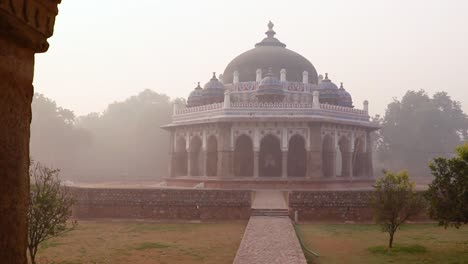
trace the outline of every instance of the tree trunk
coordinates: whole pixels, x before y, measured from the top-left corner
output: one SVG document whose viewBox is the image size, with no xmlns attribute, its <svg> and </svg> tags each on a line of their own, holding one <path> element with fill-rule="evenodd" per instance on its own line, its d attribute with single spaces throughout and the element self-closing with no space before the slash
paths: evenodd
<svg viewBox="0 0 468 264">
<path fill-rule="evenodd" d="M 35 258 L 35 254 L 33 249 L 30 247 L 28 247 L 28 250 L 30 258 L 31 264 L 36 264 Z"/>
<path fill-rule="evenodd" d="M 389 232 L 389 237 L 390 235 L 389 240 L 389 242 L 388 247 L 391 248 L 393 247 L 394 231 L 392 232 L 393 231 Z"/>
</svg>

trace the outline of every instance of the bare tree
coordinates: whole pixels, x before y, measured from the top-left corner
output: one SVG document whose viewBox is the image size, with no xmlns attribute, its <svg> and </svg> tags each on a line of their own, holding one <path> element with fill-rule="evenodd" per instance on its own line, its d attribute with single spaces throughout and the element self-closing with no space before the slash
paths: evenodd
<svg viewBox="0 0 468 264">
<path fill-rule="evenodd" d="M 407 221 L 409 217 L 416 215 L 424 208 L 424 202 L 422 196 L 414 191 L 414 183 L 409 180 L 408 172 L 402 171 L 395 173 L 384 171 L 385 175 L 374 184 L 375 192 L 372 203 L 374 209 L 376 222 L 380 224 L 383 232 L 389 232 L 389 240 L 388 247 L 392 249 L 395 232 L 399 229 L 401 225 Z"/>
<path fill-rule="evenodd" d="M 62 185 L 58 177 L 60 170 L 47 168 L 39 163 L 32 163 L 30 167 L 30 176 L 31 184 L 28 217 L 29 226 L 28 227 L 28 250 L 30 259 L 32 264 L 36 263 L 35 259 L 39 245 L 44 241 L 53 237 L 59 236 L 73 229 L 76 225 L 76 221 L 67 222 L 71 216 L 74 200 L 68 188 Z"/>
</svg>

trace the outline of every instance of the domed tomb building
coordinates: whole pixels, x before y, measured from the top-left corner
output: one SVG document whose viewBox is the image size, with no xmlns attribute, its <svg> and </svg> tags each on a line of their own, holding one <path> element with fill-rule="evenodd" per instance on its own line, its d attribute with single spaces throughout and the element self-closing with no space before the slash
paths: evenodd
<svg viewBox="0 0 468 264">
<path fill-rule="evenodd" d="M 277 181 L 345 181 L 360 179 L 369 179 L 373 178 L 371 132 L 379 128 L 370 122 L 367 101 L 363 103 L 363 109 L 354 108 L 352 97 L 342 84 L 338 87 L 325 72 L 325 77 L 318 75 L 312 63 L 301 55 L 289 49 L 276 38 L 271 21 L 264 39 L 256 44 L 254 48 L 239 55 L 228 64 L 223 74 L 216 77 L 215 73 L 202 89 L 199 84 L 189 95 L 186 105 L 175 105 L 171 123 L 163 127 L 171 132 L 171 145 L 170 180 L 183 179 L 211 179 L 219 181 L 248 180 L 258 182 Z"/>
</svg>

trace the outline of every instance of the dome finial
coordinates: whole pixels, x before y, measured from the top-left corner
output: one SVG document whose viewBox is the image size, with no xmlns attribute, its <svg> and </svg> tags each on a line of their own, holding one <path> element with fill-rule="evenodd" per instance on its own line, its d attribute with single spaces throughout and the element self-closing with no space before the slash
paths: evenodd
<svg viewBox="0 0 468 264">
<path fill-rule="evenodd" d="M 325 73 L 325 80 L 328 80 L 328 73 Z"/>
<path fill-rule="evenodd" d="M 268 26 L 268 30 L 265 34 L 269 37 L 267 38 L 273 38 L 276 33 L 273 29 L 274 25 L 270 20 L 267 26 Z"/>
<path fill-rule="evenodd" d="M 340 85 L 340 89 L 344 89 L 343 84 L 343 82 L 341 82 Z"/>
</svg>

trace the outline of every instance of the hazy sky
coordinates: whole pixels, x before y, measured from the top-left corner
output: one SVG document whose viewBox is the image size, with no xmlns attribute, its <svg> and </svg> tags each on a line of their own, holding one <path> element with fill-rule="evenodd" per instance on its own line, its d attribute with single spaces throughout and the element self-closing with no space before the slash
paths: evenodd
<svg viewBox="0 0 468 264">
<path fill-rule="evenodd" d="M 108 104 L 128 97 L 148 88 L 173 97 L 186 97 L 199 80 L 203 84 L 210 79 L 212 72 L 222 73 L 229 62 L 237 55 L 251 48 L 264 37 L 268 20 L 272 20 L 275 25 L 276 37 L 291 49 L 301 54 L 310 60 L 319 73 L 328 72 L 331 79 L 338 84 L 343 81 L 346 89 L 352 94 L 355 106 L 362 109 L 362 100 L 369 99 L 371 114 L 383 113 L 386 106 L 394 97 L 400 98 L 407 89 L 424 89 L 430 93 L 442 90 L 447 91 L 453 98 L 462 102 L 464 111 L 468 113 L 468 1 L 462 0 L 433 1 L 429 0 L 357 0 L 255 1 L 251 0 L 223 1 L 91 0 L 65 0 L 60 6 L 54 35 L 49 41 L 51 45 L 49 52 L 36 56 L 35 90 L 53 99 L 60 105 L 74 111 L 78 115 L 103 111 Z"/>
</svg>

